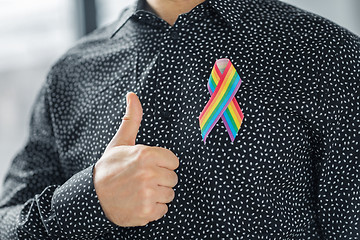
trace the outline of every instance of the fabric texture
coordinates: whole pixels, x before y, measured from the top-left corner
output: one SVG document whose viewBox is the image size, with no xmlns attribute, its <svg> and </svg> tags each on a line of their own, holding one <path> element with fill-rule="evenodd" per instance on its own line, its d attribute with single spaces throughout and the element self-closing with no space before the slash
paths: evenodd
<svg viewBox="0 0 360 240">
<path fill-rule="evenodd" d="M 178 18 L 173 27 L 150 12 L 141 9 L 145 2 L 141 0 L 123 11 L 118 21 L 83 38 L 53 66 L 34 105 L 28 142 L 14 159 L 7 175 L 0 201 L 0 239 L 274 239 L 360 239 L 360 164 L 359 160 L 360 104 L 360 41 L 358 37 L 328 20 L 276 0 L 208 0 Z M 136 142 L 143 144 L 168 148 L 178 156 L 181 165 L 176 171 L 180 180 L 175 189 L 175 198 L 169 205 L 169 211 L 164 217 L 143 227 L 118 227 L 105 217 L 93 186 L 92 169 L 121 123 L 126 104 L 125 96 L 128 91 L 136 92 L 142 103 L 144 114 Z M 221 58 L 229 58 L 243 81 L 235 97 L 244 115 L 243 122 L 233 143 L 225 127 L 220 120 L 203 143 L 198 117 L 210 98 L 207 83 L 215 61 Z"/>
</svg>

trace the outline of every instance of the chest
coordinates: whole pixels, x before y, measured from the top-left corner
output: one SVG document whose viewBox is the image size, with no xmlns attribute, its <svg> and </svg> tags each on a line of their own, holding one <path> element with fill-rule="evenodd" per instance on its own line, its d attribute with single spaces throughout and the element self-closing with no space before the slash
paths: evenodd
<svg viewBox="0 0 360 240">
<path fill-rule="evenodd" d="M 250 39 L 239 41 L 231 34 L 224 36 L 221 31 L 214 31 L 197 37 L 187 41 L 181 41 L 161 35 L 163 41 L 154 41 L 154 51 L 149 52 L 140 41 L 120 50 L 112 51 L 104 58 L 99 58 L 95 61 L 85 61 L 78 64 L 84 69 L 73 82 L 74 100 L 67 103 L 68 113 L 66 117 L 58 118 L 56 124 L 61 124 L 63 131 L 58 133 L 64 170 L 71 175 L 97 161 L 120 124 L 126 108 L 125 96 L 127 92 L 132 91 L 138 95 L 142 103 L 144 115 L 137 138 L 137 143 L 164 147 L 173 151 L 180 158 L 179 174 L 189 181 L 203 181 L 212 184 L 221 176 L 222 181 L 247 181 L 253 177 L 262 179 L 262 184 L 273 184 L 279 181 L 296 183 L 294 176 L 307 171 L 311 166 L 312 138 L 311 111 L 316 99 L 316 81 L 308 80 L 308 72 L 299 72 L 296 66 L 289 68 L 284 65 L 296 62 L 293 58 L 265 50 L 267 45 L 260 46 Z M 233 142 L 230 138 L 228 129 L 223 119 L 216 121 L 204 144 L 199 121 L 199 116 L 209 101 L 212 95 L 207 86 L 215 61 L 220 58 L 229 58 L 241 79 L 240 88 L 233 95 L 244 116 L 241 126 Z M 212 36 L 203 45 L 204 36 Z M 187 33 L 179 32 L 180 37 Z"/>
</svg>

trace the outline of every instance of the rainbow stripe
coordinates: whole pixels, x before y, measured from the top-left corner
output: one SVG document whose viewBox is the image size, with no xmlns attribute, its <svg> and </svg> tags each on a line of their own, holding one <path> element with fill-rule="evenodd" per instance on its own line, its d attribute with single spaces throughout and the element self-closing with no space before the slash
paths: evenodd
<svg viewBox="0 0 360 240">
<path fill-rule="evenodd" d="M 230 60 L 225 58 L 221 59 L 218 59 L 215 63 L 208 81 L 208 87 L 211 97 L 199 117 L 200 127 L 204 143 L 208 135 L 221 117 L 232 141 L 233 142 L 241 126 L 244 116 L 238 103 L 235 98 L 235 95 L 241 84 L 241 79 Z"/>
</svg>

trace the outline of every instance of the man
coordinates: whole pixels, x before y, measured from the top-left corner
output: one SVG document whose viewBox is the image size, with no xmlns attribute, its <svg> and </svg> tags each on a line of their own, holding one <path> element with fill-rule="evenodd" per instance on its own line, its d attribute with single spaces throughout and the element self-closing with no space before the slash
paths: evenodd
<svg viewBox="0 0 360 240">
<path fill-rule="evenodd" d="M 360 117 L 359 85 L 360 73 L 360 43 L 359 38 L 329 21 L 276 0 L 214 0 L 200 1 L 140 0 L 123 12 L 118 22 L 94 32 L 81 41 L 54 65 L 34 107 L 28 144 L 13 161 L 5 182 L 0 211 L 0 239 L 358 239 L 360 235 L 359 135 Z"/>
</svg>

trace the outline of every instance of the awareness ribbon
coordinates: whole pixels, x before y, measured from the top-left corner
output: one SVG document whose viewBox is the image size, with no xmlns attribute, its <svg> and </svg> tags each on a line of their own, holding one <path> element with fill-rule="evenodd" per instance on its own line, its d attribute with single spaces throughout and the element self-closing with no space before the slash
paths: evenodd
<svg viewBox="0 0 360 240">
<path fill-rule="evenodd" d="M 232 142 L 233 142 L 241 126 L 244 116 L 238 103 L 235 98 L 235 95 L 241 84 L 241 79 L 233 65 L 229 59 L 224 58 L 216 60 L 207 84 L 211 97 L 201 113 L 199 117 L 200 127 L 203 140 L 205 142 L 208 135 L 219 120 L 221 118 L 228 132 Z"/>
</svg>

